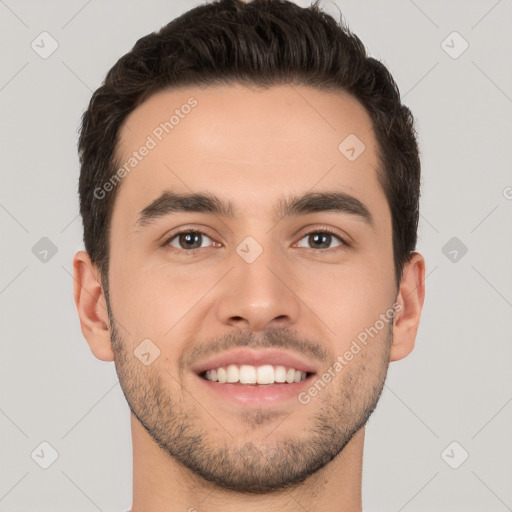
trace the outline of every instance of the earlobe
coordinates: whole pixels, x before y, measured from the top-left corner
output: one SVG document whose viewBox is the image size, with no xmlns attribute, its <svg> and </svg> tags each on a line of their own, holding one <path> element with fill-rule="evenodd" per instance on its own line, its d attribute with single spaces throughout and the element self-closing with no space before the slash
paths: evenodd
<svg viewBox="0 0 512 512">
<path fill-rule="evenodd" d="M 393 328 L 393 341 L 390 354 L 390 361 L 396 361 L 405 357 L 413 350 L 418 329 L 424 300 L 425 290 L 425 261 L 421 254 L 414 252 L 411 256 L 410 260 L 405 264 L 400 286 L 399 292 L 396 299 L 396 311 Z"/>
<path fill-rule="evenodd" d="M 105 361 L 114 361 L 114 354 L 111 344 L 108 313 L 106 307 L 106 303 L 98 269 L 91 261 L 87 252 L 81 250 L 75 254 L 73 261 L 74 287 L 74 299 L 77 309 L 83 334 L 93 354 L 99 359 Z"/>
</svg>

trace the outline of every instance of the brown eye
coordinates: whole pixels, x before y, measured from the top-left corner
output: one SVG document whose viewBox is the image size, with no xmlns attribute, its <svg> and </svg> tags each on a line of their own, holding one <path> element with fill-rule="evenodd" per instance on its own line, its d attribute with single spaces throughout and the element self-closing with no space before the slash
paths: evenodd
<svg viewBox="0 0 512 512">
<path fill-rule="evenodd" d="M 196 250 L 202 248 L 202 243 L 205 238 L 211 241 L 211 239 L 205 234 L 198 231 L 184 231 L 174 235 L 166 241 L 165 245 L 169 245 L 176 249 L 189 251 L 192 250 Z"/>
<path fill-rule="evenodd" d="M 309 246 L 309 248 L 322 250 L 323 249 L 332 249 L 336 247 L 347 245 L 343 239 L 337 235 L 330 231 L 326 230 L 320 231 L 313 231 L 305 235 L 301 240 L 307 239 L 307 243 Z M 340 242 L 334 246 L 330 246 L 336 239 Z"/>
</svg>

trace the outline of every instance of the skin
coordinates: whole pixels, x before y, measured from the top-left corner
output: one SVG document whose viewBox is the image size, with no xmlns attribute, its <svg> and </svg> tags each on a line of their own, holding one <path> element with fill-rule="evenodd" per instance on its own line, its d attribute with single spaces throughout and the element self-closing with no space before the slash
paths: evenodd
<svg viewBox="0 0 512 512">
<path fill-rule="evenodd" d="M 133 512 L 150 510 L 227 512 L 265 510 L 360 511 L 364 424 L 378 401 L 390 362 L 400 360 L 413 350 L 424 299 L 425 262 L 420 253 L 413 253 L 397 290 L 394 279 L 391 218 L 385 195 L 377 180 L 376 142 L 370 118 L 358 101 L 344 92 L 327 92 L 305 87 L 277 86 L 266 90 L 237 85 L 167 90 L 151 96 L 130 115 L 122 127 L 117 156 L 124 163 L 162 121 L 193 96 L 199 103 L 122 181 L 113 210 L 109 274 L 110 316 L 99 272 L 84 250 L 74 257 L 75 297 L 83 334 L 97 359 L 115 362 L 122 388 L 132 410 L 133 462 Z M 191 368 L 200 347 L 215 355 L 224 348 L 278 346 L 306 358 L 322 373 L 350 348 L 352 341 L 396 303 L 397 315 L 306 406 L 294 400 L 285 404 L 240 406 L 219 398 L 199 383 Z M 166 190 L 185 193 L 206 191 L 233 202 L 238 214 L 235 218 L 192 212 L 166 215 L 145 228 L 135 225 L 140 211 Z M 272 211 L 280 198 L 312 191 L 343 191 L 365 203 L 374 218 L 373 227 L 355 215 L 324 212 L 275 219 Z M 159 246 L 180 228 L 194 228 L 205 233 L 194 256 L 178 236 L 166 247 Z M 367 148 L 355 161 L 349 161 L 337 148 L 346 135 L 355 133 Z M 158 359 L 146 367 L 134 355 L 134 349 L 147 337 L 161 350 Z M 254 262 L 246 263 L 235 250 L 248 235 L 254 238 L 264 250 Z M 335 237 L 317 250 L 308 233 L 321 233 L 329 227 L 350 244 L 344 245 Z M 303 347 L 316 347 L 316 357 Z"/>
</svg>

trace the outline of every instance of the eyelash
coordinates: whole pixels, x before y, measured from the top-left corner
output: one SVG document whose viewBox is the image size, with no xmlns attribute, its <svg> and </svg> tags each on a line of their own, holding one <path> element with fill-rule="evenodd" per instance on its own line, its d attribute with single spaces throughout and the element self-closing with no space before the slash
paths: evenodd
<svg viewBox="0 0 512 512">
<path fill-rule="evenodd" d="M 328 234 L 333 236 L 341 242 L 341 245 L 328 249 L 309 249 L 315 252 L 326 252 L 330 253 L 350 247 L 350 244 L 336 232 L 334 230 L 327 228 L 323 228 L 310 231 L 304 234 L 299 240 L 299 241 L 308 236 L 314 234 Z M 193 255 L 198 251 L 206 248 L 200 248 L 188 250 L 176 248 L 169 245 L 172 240 L 183 234 L 197 234 L 204 235 L 208 238 L 214 240 L 205 233 L 201 231 L 193 229 L 185 229 L 174 234 L 162 243 L 162 247 L 170 249 L 171 251 L 175 251 L 187 253 Z"/>
</svg>

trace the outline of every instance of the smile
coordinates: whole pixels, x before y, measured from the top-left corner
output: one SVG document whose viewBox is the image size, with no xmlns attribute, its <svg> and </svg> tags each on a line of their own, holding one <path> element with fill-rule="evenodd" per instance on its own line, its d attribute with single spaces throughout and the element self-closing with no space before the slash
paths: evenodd
<svg viewBox="0 0 512 512">
<path fill-rule="evenodd" d="M 267 385 L 276 383 L 285 384 L 297 383 L 304 380 L 309 376 L 308 372 L 298 370 L 294 368 L 287 368 L 282 365 L 272 365 L 268 364 L 260 366 L 230 364 L 226 367 L 222 366 L 207 370 L 200 375 L 208 381 L 223 383 L 238 384 L 246 385 L 250 384 Z"/>
</svg>

